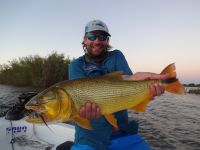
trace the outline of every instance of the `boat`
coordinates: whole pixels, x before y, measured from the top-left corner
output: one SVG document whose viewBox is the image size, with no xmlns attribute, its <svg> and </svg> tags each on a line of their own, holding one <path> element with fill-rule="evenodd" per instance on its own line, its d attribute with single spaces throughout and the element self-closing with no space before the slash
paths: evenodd
<svg viewBox="0 0 200 150">
<path fill-rule="evenodd" d="M 44 124 L 33 124 L 26 122 L 23 115 L 23 109 L 14 110 L 14 112 L 12 108 L 10 112 L 9 109 L 4 117 L 0 117 L 0 149 L 5 150 L 55 150 L 58 146 L 67 141 L 71 141 L 71 144 L 74 140 L 75 130 L 74 125 L 66 123 L 57 123 L 48 125 L 48 127 Z M 150 146 L 147 144 L 139 133 L 133 135 L 129 135 L 111 140 L 109 146 L 109 150 L 151 150 Z M 37 93 L 30 93 L 19 96 L 20 103 L 23 105 L 33 96 Z M 26 100 L 27 95 L 29 96 Z M 23 102 L 22 99 L 25 99 Z"/>
<path fill-rule="evenodd" d="M 5 150 L 56 150 L 56 147 L 62 143 L 66 141 L 73 141 L 74 139 L 74 126 L 69 124 L 63 123 L 59 123 L 46 126 L 42 124 L 40 125 L 36 124 L 38 125 L 28 123 L 23 119 L 13 121 L 5 119 L 5 117 L 1 117 L 0 120 L 0 149 Z"/>
</svg>

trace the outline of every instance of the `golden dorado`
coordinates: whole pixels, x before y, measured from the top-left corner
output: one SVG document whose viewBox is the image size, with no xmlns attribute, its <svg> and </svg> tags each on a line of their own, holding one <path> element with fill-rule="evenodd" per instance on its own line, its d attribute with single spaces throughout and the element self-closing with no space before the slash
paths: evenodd
<svg viewBox="0 0 200 150">
<path fill-rule="evenodd" d="M 89 100 L 96 103 L 100 108 L 102 116 L 103 114 L 108 122 L 115 127 L 117 127 L 117 124 L 113 114 L 112 113 L 122 110 L 127 109 L 132 109 L 140 112 L 144 112 L 148 104 L 152 97 L 152 94 L 149 86 L 156 83 L 160 83 L 164 86 L 166 91 L 176 94 L 184 94 L 184 88 L 176 77 L 175 66 L 174 64 L 169 64 L 160 74 L 169 74 L 169 78 L 163 81 L 159 80 L 155 80 L 149 79 L 137 81 L 123 80 L 121 72 L 114 72 L 100 77 L 88 78 L 84 78 L 64 81 L 56 84 L 45 90 L 34 97 L 25 105 L 26 109 L 34 111 L 36 115 L 33 115 L 25 119 L 29 122 L 34 123 L 65 122 L 63 121 L 73 120 L 81 126 L 88 129 L 92 129 L 90 125 L 89 120 L 83 118 L 79 115 L 79 111 L 80 107 L 84 105 Z"/>
</svg>

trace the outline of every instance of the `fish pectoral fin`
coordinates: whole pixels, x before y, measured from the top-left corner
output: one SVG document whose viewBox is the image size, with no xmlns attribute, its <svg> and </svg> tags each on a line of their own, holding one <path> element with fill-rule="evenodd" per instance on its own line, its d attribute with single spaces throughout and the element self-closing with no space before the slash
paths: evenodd
<svg viewBox="0 0 200 150">
<path fill-rule="evenodd" d="M 110 115 L 104 115 L 104 116 L 109 123 L 114 127 L 118 129 L 117 121 L 113 114 L 108 114 Z"/>
<path fill-rule="evenodd" d="M 79 116 L 75 116 L 73 119 L 77 124 L 86 129 L 91 130 L 92 130 L 92 128 L 90 124 L 89 120 L 88 120 L 84 118 Z"/>
</svg>

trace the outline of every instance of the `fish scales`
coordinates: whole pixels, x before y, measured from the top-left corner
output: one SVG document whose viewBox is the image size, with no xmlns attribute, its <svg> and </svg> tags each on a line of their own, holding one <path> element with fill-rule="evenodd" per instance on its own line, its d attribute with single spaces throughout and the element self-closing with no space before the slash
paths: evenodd
<svg viewBox="0 0 200 150">
<path fill-rule="evenodd" d="M 102 115 L 104 115 L 106 119 L 113 127 L 117 128 L 117 121 L 112 114 L 113 113 L 125 109 L 133 109 L 139 112 L 144 112 L 146 109 L 148 104 L 152 97 L 151 91 L 148 86 L 154 83 L 161 83 L 166 91 L 175 94 L 184 94 L 185 92 L 184 87 L 176 77 L 175 67 L 174 63 L 173 63 L 164 68 L 161 74 L 167 74 L 169 75 L 168 79 L 162 80 L 150 80 L 130 81 L 129 78 L 125 81 L 121 72 L 117 72 L 111 73 L 101 77 L 90 78 L 86 78 L 64 81 L 56 84 L 43 91 L 34 97 L 27 103 L 26 102 L 25 108 L 34 112 L 25 120 L 31 123 L 49 123 L 66 121 L 71 119 L 81 126 L 87 129 L 92 129 L 91 125 L 89 120 L 79 115 L 80 107 L 85 105 L 86 101 L 91 101 L 95 102 L 100 109 Z"/>
<path fill-rule="evenodd" d="M 89 79 L 80 79 L 70 83 L 64 84 L 63 87 L 69 94 L 71 97 L 74 103 L 77 110 L 88 101 L 93 101 L 99 105 L 101 109 L 101 112 L 104 113 L 108 114 L 120 109 L 121 110 L 133 105 L 133 99 L 137 100 L 137 98 L 147 92 L 148 92 L 148 88 L 151 83 L 156 82 L 156 80 L 134 81 L 127 81 L 114 79 L 112 80 L 108 78 L 102 79 L 100 80 L 87 78 Z"/>
</svg>

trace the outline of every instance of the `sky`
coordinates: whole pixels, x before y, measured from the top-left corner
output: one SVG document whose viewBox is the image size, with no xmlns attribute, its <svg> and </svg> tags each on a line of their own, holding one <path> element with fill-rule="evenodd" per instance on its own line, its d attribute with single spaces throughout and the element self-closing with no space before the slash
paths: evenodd
<svg viewBox="0 0 200 150">
<path fill-rule="evenodd" d="M 83 38 L 85 25 L 90 21 L 94 19 L 99 19 L 106 23 L 109 29 L 111 35 L 110 42 L 114 49 L 118 49 L 122 51 L 126 58 L 130 67 L 133 72 L 151 72 L 160 73 L 164 67 L 171 63 L 175 63 L 178 77 L 183 83 L 200 83 L 200 0 L 97 0 L 9 0 L 0 0 L 0 64 L 5 64 L 14 59 L 31 55 L 39 55 L 43 57 L 47 56 L 53 52 L 63 53 L 71 58 L 76 58 L 84 54 L 81 43 Z"/>
</svg>

